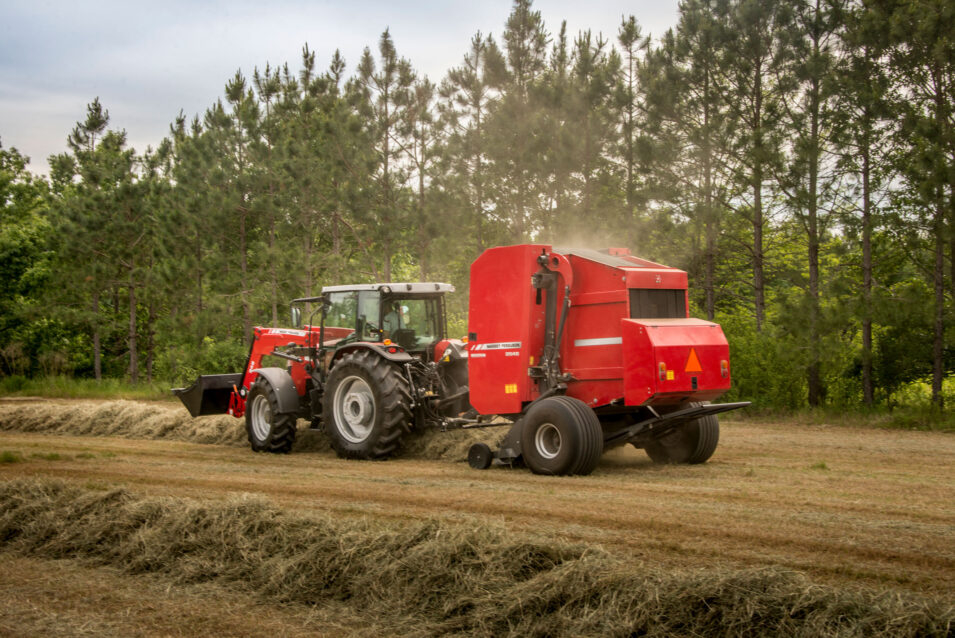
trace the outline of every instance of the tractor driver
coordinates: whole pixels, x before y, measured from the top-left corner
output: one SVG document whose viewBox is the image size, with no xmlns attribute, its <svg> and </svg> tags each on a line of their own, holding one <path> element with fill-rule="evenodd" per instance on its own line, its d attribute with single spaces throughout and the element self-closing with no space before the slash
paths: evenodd
<svg viewBox="0 0 955 638">
<path fill-rule="evenodd" d="M 382 323 L 383 335 L 389 337 L 396 331 L 406 327 L 408 320 L 407 314 L 409 310 L 408 306 L 399 304 L 398 302 L 392 302 L 390 311 L 385 316 Z"/>
</svg>

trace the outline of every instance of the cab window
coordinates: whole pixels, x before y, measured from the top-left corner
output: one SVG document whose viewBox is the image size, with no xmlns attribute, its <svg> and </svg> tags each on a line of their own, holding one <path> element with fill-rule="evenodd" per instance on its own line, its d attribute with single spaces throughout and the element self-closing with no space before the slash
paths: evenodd
<svg viewBox="0 0 955 638">
<path fill-rule="evenodd" d="M 358 319 L 360 331 L 360 339 L 364 341 L 379 341 L 381 338 L 379 319 L 380 313 L 380 294 L 376 291 L 362 291 L 358 293 Z"/>
<path fill-rule="evenodd" d="M 422 299 L 407 298 L 389 299 L 381 306 L 382 318 L 381 327 L 383 337 L 392 339 L 405 348 L 411 350 L 423 348 L 434 343 L 440 333 L 438 329 L 438 301 L 434 297 Z"/>
<path fill-rule="evenodd" d="M 354 331 L 356 326 L 357 293 L 353 292 L 333 292 L 328 295 L 329 301 L 329 305 L 325 315 L 324 323 L 325 327 L 347 328 Z"/>
</svg>

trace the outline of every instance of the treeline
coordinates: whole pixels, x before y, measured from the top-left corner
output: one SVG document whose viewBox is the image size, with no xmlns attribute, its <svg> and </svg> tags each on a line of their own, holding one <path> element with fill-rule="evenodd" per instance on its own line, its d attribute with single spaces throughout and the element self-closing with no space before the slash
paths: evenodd
<svg viewBox="0 0 955 638">
<path fill-rule="evenodd" d="M 65 153 L 50 158 L 50 179 L 30 175 L 16 149 L 0 150 L 2 289 L 0 293 L 0 364 L 4 375 L 64 374 L 177 380 L 241 365 L 254 324 L 285 325 L 289 298 L 317 294 L 322 285 L 378 280 L 446 280 L 460 287 L 450 300 L 453 329 L 464 334 L 469 263 L 486 247 L 530 241 L 602 247 L 615 244 L 689 272 L 695 314 L 722 322 L 733 347 L 735 394 L 773 407 L 891 405 L 928 398 L 941 407 L 945 380 L 955 367 L 951 321 L 955 289 L 955 17 L 945 0 L 683 0 L 678 25 L 655 41 L 627 16 L 615 34 L 550 30 L 528 0 L 516 0 L 500 36 L 474 34 L 459 65 L 435 84 L 401 56 L 387 29 L 351 72 L 337 51 L 323 69 L 307 45 L 297 67 L 268 65 L 229 79 L 222 98 L 195 118 L 179 114 L 159 147 L 136 154 L 97 99 L 69 136 Z"/>
</svg>

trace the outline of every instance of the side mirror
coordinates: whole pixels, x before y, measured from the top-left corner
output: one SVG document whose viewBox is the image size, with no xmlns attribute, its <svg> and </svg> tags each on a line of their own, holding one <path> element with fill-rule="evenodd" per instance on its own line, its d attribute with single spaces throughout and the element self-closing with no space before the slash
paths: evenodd
<svg viewBox="0 0 955 638">
<path fill-rule="evenodd" d="M 293 306 L 290 310 L 291 314 L 292 327 L 297 328 L 301 327 L 302 313 L 301 308 L 297 306 Z"/>
</svg>

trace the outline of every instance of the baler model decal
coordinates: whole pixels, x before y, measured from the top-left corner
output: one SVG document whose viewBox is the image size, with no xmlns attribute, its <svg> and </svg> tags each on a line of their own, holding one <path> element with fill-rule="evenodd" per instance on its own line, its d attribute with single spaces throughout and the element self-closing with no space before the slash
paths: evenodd
<svg viewBox="0 0 955 638">
<path fill-rule="evenodd" d="M 617 345 L 622 344 L 622 337 L 609 337 L 605 338 L 599 338 L 577 339 L 573 342 L 575 347 L 597 346 L 608 345 Z"/>
<path fill-rule="evenodd" d="M 472 350 L 505 350 L 520 349 L 522 344 L 519 342 L 498 342 L 500 343 L 475 344 L 472 346 Z"/>
<path fill-rule="evenodd" d="M 702 368 L 698 357 L 695 348 L 691 347 L 687 362 L 685 368 L 684 372 L 702 372 Z"/>
</svg>

